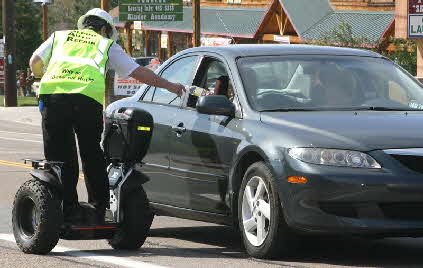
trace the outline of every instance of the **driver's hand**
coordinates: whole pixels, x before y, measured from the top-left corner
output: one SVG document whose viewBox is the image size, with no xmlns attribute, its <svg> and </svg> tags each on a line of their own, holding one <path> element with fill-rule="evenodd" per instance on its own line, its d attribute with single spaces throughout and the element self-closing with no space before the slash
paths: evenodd
<svg viewBox="0 0 423 268">
<path fill-rule="evenodd" d="M 169 87 L 167 88 L 168 90 L 169 91 L 177 95 L 177 96 L 181 96 L 183 93 L 184 91 L 185 93 L 185 88 L 182 84 L 178 83 L 171 83 Z"/>
</svg>

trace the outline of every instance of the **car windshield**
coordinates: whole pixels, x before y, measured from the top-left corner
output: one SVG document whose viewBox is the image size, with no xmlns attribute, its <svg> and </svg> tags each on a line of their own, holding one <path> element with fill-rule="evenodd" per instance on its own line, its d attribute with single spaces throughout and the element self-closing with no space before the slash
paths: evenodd
<svg viewBox="0 0 423 268">
<path fill-rule="evenodd" d="M 237 63 L 248 100 L 255 110 L 262 111 L 288 111 L 341 110 L 423 110 L 423 90 L 422 85 L 405 71 L 386 59 L 379 58 L 352 56 L 325 56 L 306 55 L 302 56 L 282 56 L 246 57 L 238 59 Z"/>
</svg>

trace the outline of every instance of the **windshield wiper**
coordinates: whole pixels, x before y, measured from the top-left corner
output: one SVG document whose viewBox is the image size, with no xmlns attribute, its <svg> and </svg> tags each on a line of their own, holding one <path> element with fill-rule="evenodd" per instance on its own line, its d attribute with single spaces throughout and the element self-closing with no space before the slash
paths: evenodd
<svg viewBox="0 0 423 268">
<path fill-rule="evenodd" d="M 282 112 L 299 111 L 317 111 L 320 109 L 304 108 L 279 108 L 277 109 L 272 109 L 260 110 L 260 112 Z"/>
<path fill-rule="evenodd" d="M 370 106 L 366 107 L 361 107 L 356 109 L 359 110 L 365 110 L 382 111 L 422 111 L 422 109 L 418 109 L 409 107 L 393 107 L 375 106 Z"/>
</svg>

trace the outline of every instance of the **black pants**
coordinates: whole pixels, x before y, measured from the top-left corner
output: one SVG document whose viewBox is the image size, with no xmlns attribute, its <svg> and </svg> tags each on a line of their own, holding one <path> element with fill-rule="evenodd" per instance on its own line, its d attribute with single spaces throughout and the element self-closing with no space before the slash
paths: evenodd
<svg viewBox="0 0 423 268">
<path fill-rule="evenodd" d="M 44 103 L 44 107 L 41 112 L 42 116 L 42 125 L 44 144 L 44 151 L 46 159 L 52 161 L 61 161 L 65 162 L 62 178 L 64 185 L 64 210 L 65 214 L 78 204 L 77 187 L 79 175 L 79 168 L 75 134 L 77 138 L 80 155 L 82 163 L 82 167 L 85 177 L 85 182 L 89 197 L 88 202 L 101 211 L 109 207 L 109 188 L 106 170 L 106 165 L 100 145 L 101 136 L 103 129 L 103 120 L 102 105 L 87 96 L 80 94 L 54 94 L 52 95 L 41 95 L 41 99 Z"/>
</svg>

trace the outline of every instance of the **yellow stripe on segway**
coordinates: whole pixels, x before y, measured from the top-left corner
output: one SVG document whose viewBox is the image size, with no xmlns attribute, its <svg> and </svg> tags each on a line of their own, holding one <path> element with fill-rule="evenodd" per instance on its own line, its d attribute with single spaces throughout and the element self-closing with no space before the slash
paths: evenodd
<svg viewBox="0 0 423 268">
<path fill-rule="evenodd" d="M 138 126 L 137 130 L 140 131 L 151 131 L 151 128 L 149 127 Z"/>
</svg>

